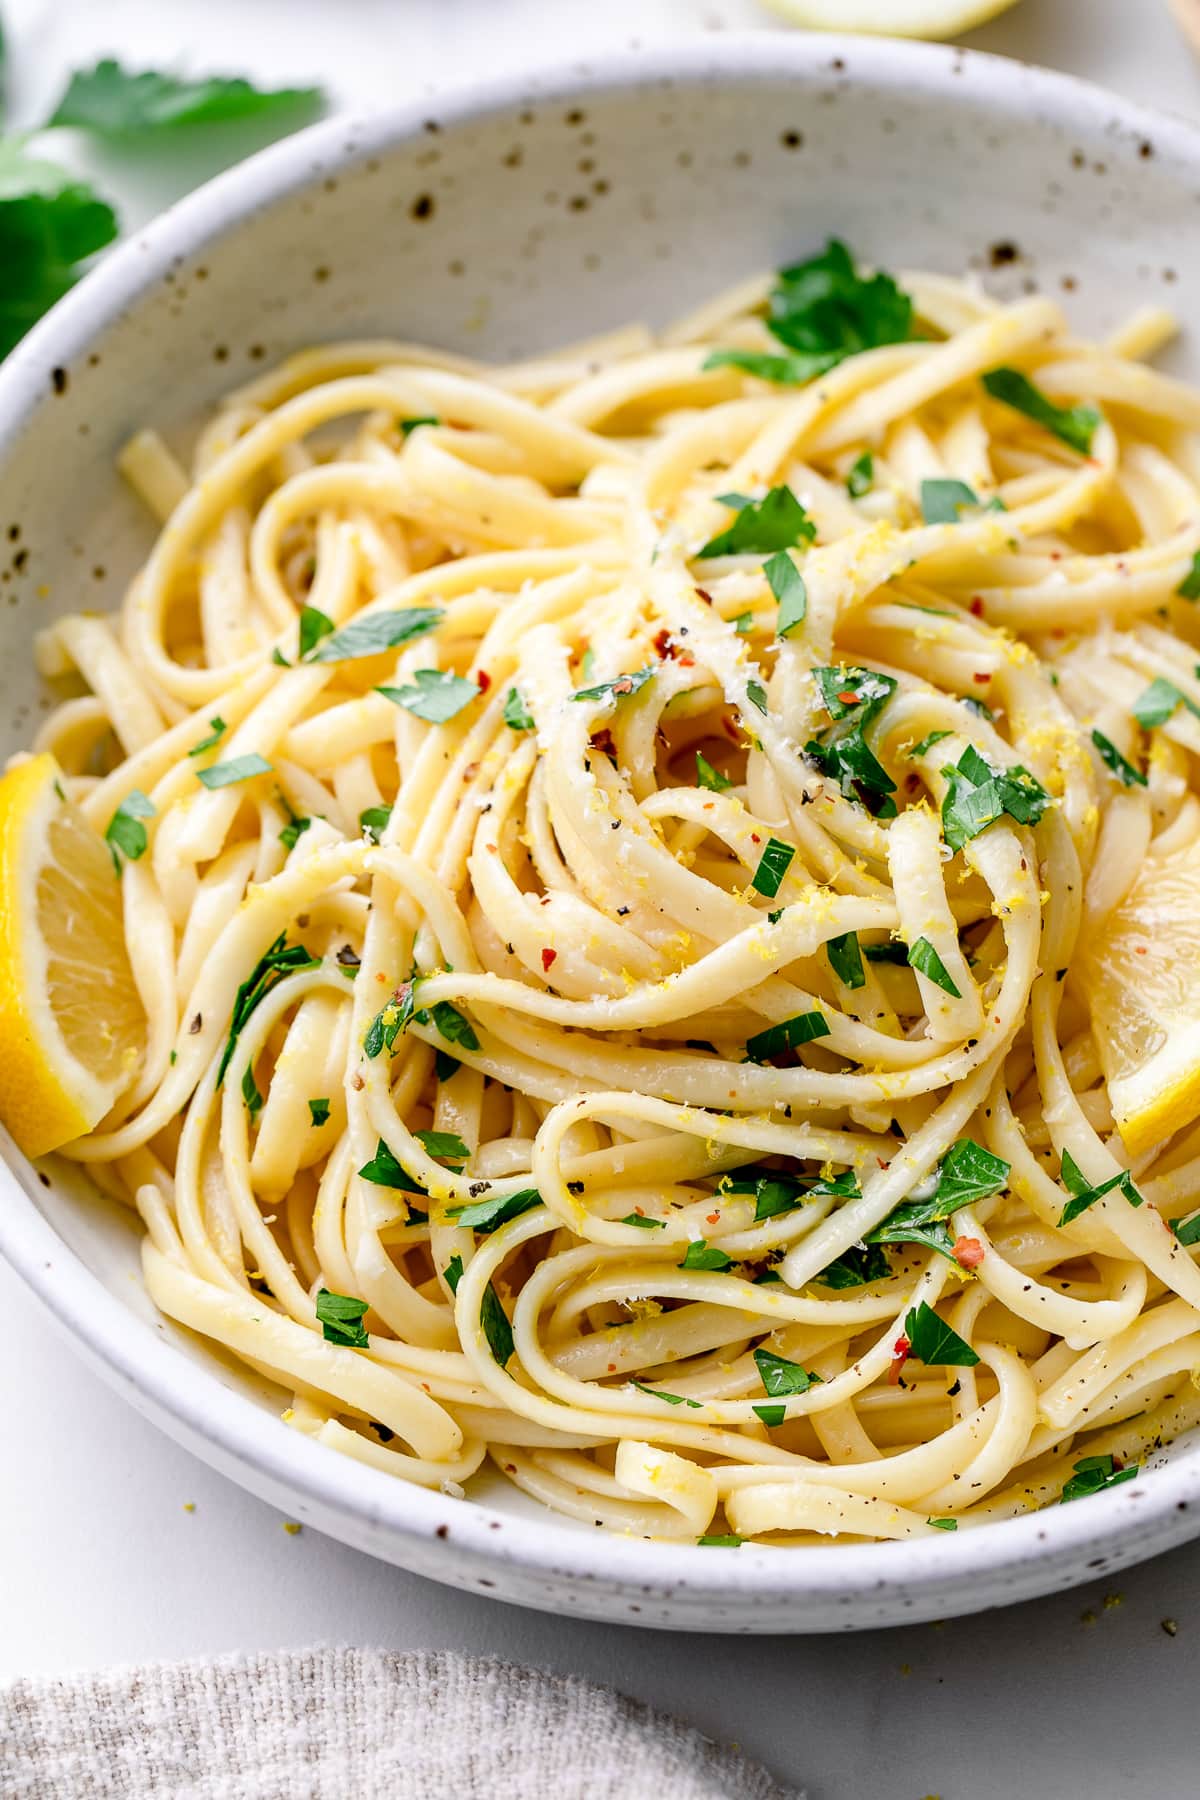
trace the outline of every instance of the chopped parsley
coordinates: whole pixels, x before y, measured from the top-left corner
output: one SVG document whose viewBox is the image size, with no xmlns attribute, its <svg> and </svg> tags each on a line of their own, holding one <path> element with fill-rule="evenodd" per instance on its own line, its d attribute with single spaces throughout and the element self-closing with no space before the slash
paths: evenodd
<svg viewBox="0 0 1200 1800">
<path fill-rule="evenodd" d="M 839 980 L 849 989 L 860 989 L 865 985 L 866 979 L 857 933 L 848 932 L 827 940 L 825 950 L 832 970 Z"/>
<path fill-rule="evenodd" d="M 384 1140 L 379 1138 L 375 1155 L 356 1172 L 361 1178 L 375 1185 L 420 1194 L 425 1192 L 400 1164 Z"/>
<path fill-rule="evenodd" d="M 630 1385 L 638 1391 L 667 1403 L 673 1406 L 686 1405 L 694 1409 L 700 1409 L 701 1403 L 688 1397 L 674 1394 L 666 1391 L 654 1389 L 640 1382 L 631 1379 Z"/>
<path fill-rule="evenodd" d="M 1156 677 L 1133 704 L 1132 715 L 1144 729 L 1150 729 L 1163 725 L 1168 721 L 1181 703 L 1199 717 L 1200 707 L 1190 700 L 1172 683 L 1162 677 Z"/>
<path fill-rule="evenodd" d="M 930 981 L 954 998 L 961 998 L 961 992 L 954 982 L 935 948 L 927 938 L 921 936 L 909 947 L 908 958 L 909 966 L 925 976 Z"/>
<path fill-rule="evenodd" d="M 468 1019 L 450 1002 L 438 1001 L 431 1010 L 432 1023 L 441 1036 L 449 1042 L 460 1044 L 465 1050 L 477 1052 L 480 1047 L 478 1038 Z M 424 1016 L 417 1014 L 419 1022 L 425 1023 Z"/>
<path fill-rule="evenodd" d="M 929 1526 L 942 1531 L 954 1532 L 958 1529 L 958 1520 L 953 1517 L 944 1517 L 942 1518 L 928 1518 L 926 1522 Z"/>
<path fill-rule="evenodd" d="M 807 609 L 807 591 L 803 577 L 787 551 L 779 551 L 763 565 L 763 572 L 778 604 L 776 631 L 779 637 L 786 636 L 805 620 Z"/>
<path fill-rule="evenodd" d="M 728 528 L 712 538 L 697 552 L 697 558 L 706 559 L 743 554 L 770 555 L 814 541 L 817 527 L 789 486 L 773 487 L 760 501 L 733 494 L 718 496 L 718 503 L 737 509 L 736 516 Z"/>
<path fill-rule="evenodd" d="M 732 788 L 733 782 L 723 775 L 709 763 L 702 753 L 696 751 L 696 761 L 697 781 L 700 788 L 719 793 L 724 792 Z"/>
<path fill-rule="evenodd" d="M 312 1128 L 318 1128 L 326 1124 L 330 1117 L 330 1101 L 328 1097 L 321 1097 L 307 1100 Z"/>
<path fill-rule="evenodd" d="M 241 1091 L 244 1102 L 253 1120 L 261 1109 L 264 1103 L 263 1097 L 256 1085 L 252 1062 L 246 1066 L 243 1076 L 241 1086 Z"/>
<path fill-rule="evenodd" d="M 914 1243 L 934 1250 L 956 1264 L 952 1238 L 944 1222 L 956 1211 L 975 1200 L 1000 1192 L 1007 1184 L 1011 1165 L 968 1138 L 954 1143 L 935 1172 L 935 1185 L 924 1197 L 903 1201 L 867 1238 L 867 1243 Z"/>
<path fill-rule="evenodd" d="M 514 1340 L 511 1325 L 497 1294 L 493 1283 L 489 1281 L 483 1295 L 481 1307 L 481 1322 L 493 1359 L 504 1369 L 514 1352 Z"/>
<path fill-rule="evenodd" d="M 438 608 L 412 608 L 368 613 L 314 641 L 306 660 L 320 664 L 361 659 L 397 648 L 436 629 L 444 615 Z"/>
<path fill-rule="evenodd" d="M 683 1259 L 677 1267 L 687 1270 L 724 1271 L 733 1265 L 733 1259 L 717 1247 L 709 1245 L 702 1237 L 689 1243 Z"/>
<path fill-rule="evenodd" d="M 868 450 L 861 453 L 849 469 L 846 479 L 846 488 L 850 498 L 860 498 L 870 491 L 874 483 L 874 469 L 872 453 Z"/>
<path fill-rule="evenodd" d="M 618 701 L 639 691 L 655 674 L 654 668 L 647 667 L 639 670 L 623 674 L 602 682 L 576 690 L 571 696 L 572 701 L 609 700 Z"/>
<path fill-rule="evenodd" d="M 218 1069 L 217 1082 L 218 1087 L 223 1080 L 241 1031 L 256 1008 L 281 980 L 294 973 L 319 966 L 321 960 L 313 956 L 303 944 L 287 945 L 285 933 L 281 933 L 237 990 L 232 1010 L 230 1029 Z"/>
<path fill-rule="evenodd" d="M 708 1534 L 701 1536 L 697 1539 L 697 1545 L 703 1547 L 739 1547 L 746 1541 L 743 1537 L 730 1533 L 728 1534 Z"/>
<path fill-rule="evenodd" d="M 1068 1150 L 1063 1149 L 1061 1169 L 1063 1183 L 1072 1197 L 1062 1211 L 1058 1222 L 1060 1227 L 1071 1222 L 1098 1200 L 1118 1188 L 1133 1207 L 1144 1204 L 1144 1198 L 1136 1188 L 1129 1170 L 1125 1169 L 1101 1184 L 1091 1186 Z"/>
<path fill-rule="evenodd" d="M 633 1212 L 621 1218 L 618 1222 L 633 1227 L 646 1230 L 655 1229 L 665 1229 L 665 1221 L 649 1217 L 639 1213 Z"/>
<path fill-rule="evenodd" d="M 908 946 L 899 939 L 892 939 L 882 943 L 869 945 L 864 948 L 864 954 L 867 960 L 876 963 L 894 964 L 904 966 L 908 966 Z"/>
<path fill-rule="evenodd" d="M 912 760 L 923 756 L 939 742 L 952 735 L 951 731 L 947 729 L 934 729 L 908 752 L 908 758 Z"/>
<path fill-rule="evenodd" d="M 457 1134 L 432 1130 L 420 1130 L 412 1133 L 432 1159 L 456 1159 L 464 1163 L 470 1155 L 469 1149 Z"/>
<path fill-rule="evenodd" d="M 456 1253 L 451 1258 L 442 1273 L 452 1294 L 456 1294 L 458 1285 L 464 1272 L 464 1266 L 462 1256 Z"/>
<path fill-rule="evenodd" d="M 956 852 L 1005 813 L 1020 824 L 1037 824 L 1049 803 L 1049 796 L 1037 779 L 1020 765 L 1010 769 L 1000 769 L 993 765 L 973 746 L 968 745 L 956 764 L 943 766 L 941 773 L 948 785 L 942 806 L 943 831 L 947 844 Z"/>
<path fill-rule="evenodd" d="M 871 1244 L 864 1246 L 853 1246 L 819 1272 L 815 1279 L 817 1283 L 835 1290 L 842 1290 L 875 1282 L 891 1275 L 891 1266 L 884 1250 Z"/>
<path fill-rule="evenodd" d="M 504 721 L 512 730 L 520 732 L 529 731 L 535 729 L 535 721 L 519 690 L 514 686 L 508 690 L 503 710 Z"/>
<path fill-rule="evenodd" d="M 970 1367 L 979 1363 L 979 1355 L 923 1300 L 917 1307 L 909 1310 L 905 1316 L 904 1331 L 912 1357 L 928 1366 L 951 1366 Z"/>
<path fill-rule="evenodd" d="M 1139 1464 L 1118 1466 L 1112 1454 L 1082 1458 L 1073 1465 L 1073 1474 L 1064 1485 L 1061 1498 L 1063 1503 L 1085 1497 L 1134 1479 L 1139 1473 Z"/>
<path fill-rule="evenodd" d="M 442 670 L 422 669 L 414 672 L 414 683 L 402 687 L 380 686 L 374 690 L 414 716 L 431 723 L 439 724 L 448 722 L 479 697 L 479 686 L 474 682 Z"/>
<path fill-rule="evenodd" d="M 1127 760 L 1112 741 L 1097 729 L 1093 729 L 1091 735 L 1092 742 L 1104 763 L 1125 787 L 1136 785 L 1147 787 L 1147 777 Z"/>
<path fill-rule="evenodd" d="M 300 836 L 309 829 L 312 823 L 311 817 L 293 815 L 279 833 L 279 840 L 289 852 L 294 848 Z"/>
<path fill-rule="evenodd" d="M 482 1201 L 474 1204 L 449 1208 L 448 1215 L 456 1225 L 489 1234 L 503 1224 L 542 1204 L 542 1197 L 536 1189 L 525 1189 L 510 1195 Z"/>
<path fill-rule="evenodd" d="M 805 1394 L 811 1386 L 820 1382 L 820 1377 L 805 1370 L 801 1365 L 761 1348 L 756 1348 L 752 1354 L 766 1393 L 775 1399 Z"/>
<path fill-rule="evenodd" d="M 316 1316 L 321 1325 L 324 1339 L 331 1343 L 348 1347 L 369 1348 L 369 1337 L 362 1321 L 368 1309 L 368 1303 L 360 1299 L 335 1293 L 321 1287 L 315 1300 Z"/>
<path fill-rule="evenodd" d="M 413 977 L 389 999 L 370 1023 L 363 1039 L 363 1051 L 370 1060 L 376 1058 L 385 1047 L 391 1053 L 397 1038 L 407 1027 L 414 1014 L 417 978 Z"/>
<path fill-rule="evenodd" d="M 764 715 L 768 714 L 768 708 L 766 690 L 760 682 L 752 679 L 747 682 L 747 696 L 750 702 Z"/>
<path fill-rule="evenodd" d="M 943 478 L 922 480 L 920 491 L 920 503 L 924 522 L 930 525 L 959 523 L 961 508 L 979 506 L 980 502 L 973 489 L 962 480 Z"/>
<path fill-rule="evenodd" d="M 209 790 L 219 789 L 233 785 L 271 771 L 272 765 L 260 755 L 252 752 L 225 762 L 218 762 L 206 768 L 196 770 L 197 779 Z"/>
<path fill-rule="evenodd" d="M 991 397 L 1020 412 L 1056 436 L 1072 449 L 1085 456 L 1089 454 L 1095 430 L 1101 422 L 1101 415 L 1096 409 L 1083 405 L 1063 408 L 1056 405 L 1024 374 L 1012 367 L 998 367 L 981 375 L 982 385 Z"/>
<path fill-rule="evenodd" d="M 794 847 L 771 836 L 763 850 L 751 884 L 754 890 L 766 898 L 774 898 L 777 894 L 788 869 L 796 854 Z"/>
<path fill-rule="evenodd" d="M 1178 595 L 1192 601 L 1200 599 L 1200 549 L 1193 554 L 1191 568 L 1175 591 Z"/>
<path fill-rule="evenodd" d="M 786 1408 L 783 1404 L 773 1403 L 757 1403 L 752 1405 L 752 1410 L 767 1428 L 777 1427 L 785 1422 L 786 1414 Z"/>
<path fill-rule="evenodd" d="M 1185 1247 L 1191 1247 L 1200 1241 L 1200 1211 L 1189 1217 L 1181 1215 L 1169 1220 L 1170 1227 L 1178 1242 Z"/>
<path fill-rule="evenodd" d="M 208 720 L 212 729 L 209 735 L 190 748 L 187 754 L 191 757 L 197 756 L 216 746 L 228 728 L 225 721 L 218 715 L 214 715 Z"/>
<path fill-rule="evenodd" d="M 365 809 L 359 815 L 359 824 L 360 832 L 369 837 L 374 844 L 380 843 L 389 823 L 393 809 L 391 805 L 385 804 Z"/>
<path fill-rule="evenodd" d="M 333 635 L 336 629 L 334 621 L 321 611 L 309 605 L 304 605 L 299 616 L 299 628 L 298 647 L 300 660 L 308 659 L 321 641 Z"/>
<path fill-rule="evenodd" d="M 438 426 L 442 422 L 437 415 L 420 415 L 402 418 L 398 421 L 399 429 L 406 440 L 412 432 L 423 426 Z"/>
<path fill-rule="evenodd" d="M 897 685 L 895 679 L 861 667 L 819 667 L 812 671 L 823 703 L 834 724 L 822 740 L 812 739 L 804 747 L 806 754 L 827 777 L 836 781 L 844 797 L 858 800 L 877 818 L 895 817 L 896 806 L 890 797 L 896 786 L 869 746 L 864 733 L 893 695 Z"/>
<path fill-rule="evenodd" d="M 825 1017 L 820 1011 L 814 1010 L 778 1023 L 751 1037 L 746 1044 L 746 1059 L 755 1063 L 764 1063 L 799 1045 L 830 1035 L 830 1028 Z"/>
<path fill-rule="evenodd" d="M 798 1178 L 783 1171 L 750 1169 L 735 1175 L 722 1176 L 717 1191 L 722 1195 L 753 1195 L 756 1201 L 754 1222 L 759 1223 L 769 1218 L 794 1210 L 808 1199 L 823 1195 L 834 1195 L 845 1198 L 860 1198 L 860 1191 L 854 1171 L 849 1169 L 834 1178 Z"/>
<path fill-rule="evenodd" d="M 105 832 L 115 871 L 119 877 L 122 869 L 122 856 L 131 861 L 139 860 L 147 848 L 148 838 L 144 820 L 155 817 L 155 808 L 145 793 L 135 787 L 126 796 L 116 810 Z"/>
</svg>

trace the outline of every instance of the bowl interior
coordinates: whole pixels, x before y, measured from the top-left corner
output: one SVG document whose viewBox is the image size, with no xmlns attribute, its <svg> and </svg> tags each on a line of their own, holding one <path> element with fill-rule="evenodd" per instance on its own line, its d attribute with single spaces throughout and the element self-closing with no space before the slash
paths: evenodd
<svg viewBox="0 0 1200 1800">
<path fill-rule="evenodd" d="M 185 448 L 192 423 L 227 389 L 289 352 L 318 340 L 381 336 L 428 342 L 484 358 L 518 357 L 638 318 L 661 324 L 751 270 L 798 257 L 835 233 L 880 266 L 975 272 L 994 292 L 1013 297 L 1036 286 L 1060 298 L 1083 330 L 1102 334 L 1140 304 L 1169 304 L 1187 318 L 1200 302 L 1200 237 L 1180 229 L 1200 202 L 1200 141 L 1077 84 L 960 52 L 776 37 L 695 49 L 544 82 L 528 98 L 508 92 L 440 105 L 434 116 L 324 125 L 223 178 L 158 223 L 91 279 L 13 358 L 0 384 L 0 588 L 6 652 L 0 664 L 0 751 L 25 748 L 51 701 L 32 673 L 33 634 L 57 611 L 113 607 L 151 542 L 151 525 L 115 475 L 114 454 L 132 431 L 148 423 Z M 11 1245 L 30 1202 L 113 1298 L 218 1377 L 277 1412 L 280 1397 L 155 1315 L 137 1280 L 137 1234 L 127 1213 L 96 1196 L 83 1175 L 53 1158 L 37 1176 L 11 1151 Z M 492 1497 L 510 1514 L 533 1509 L 495 1477 Z M 1176 366 L 1196 373 L 1194 347 L 1183 345 Z M 852 1622 L 878 1622 L 879 1602 Z"/>
</svg>

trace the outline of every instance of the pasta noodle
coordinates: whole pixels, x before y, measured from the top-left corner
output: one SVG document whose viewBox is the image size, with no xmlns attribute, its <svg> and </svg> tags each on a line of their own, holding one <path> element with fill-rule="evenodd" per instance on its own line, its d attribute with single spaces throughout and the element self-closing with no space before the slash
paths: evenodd
<svg viewBox="0 0 1200 1800">
<path fill-rule="evenodd" d="M 1200 1142 L 1186 1126 L 1134 1159 L 1124 1152 L 1095 1045 L 1078 949 L 1118 908 L 1146 860 L 1200 836 L 1198 631 L 1185 590 L 1200 544 L 1200 394 L 1139 364 L 1170 329 L 1156 313 L 1102 346 L 1079 341 L 1047 297 L 1002 306 L 970 283 L 911 273 L 911 325 L 824 356 L 768 330 L 778 291 L 756 280 L 655 340 L 638 328 L 505 369 L 385 342 L 312 349 L 238 391 L 202 430 L 188 470 L 151 431 L 137 435 L 120 465 L 162 527 L 117 616 L 61 619 L 38 646 L 43 672 L 83 679 L 39 733 L 98 831 L 137 790 L 149 798 L 148 849 L 121 869 L 126 937 L 148 1024 L 144 1059 L 114 1113 L 66 1151 L 142 1213 L 146 1284 L 160 1309 L 280 1385 L 292 1427 L 378 1470 L 458 1494 L 485 1462 L 560 1515 L 643 1536 L 716 1542 L 905 1539 L 997 1518 L 1129 1476 L 1149 1447 L 1200 1420 L 1200 1270 L 1167 1220 L 1200 1201 Z M 1154 727 L 1144 775 L 1130 706 L 1159 677 L 1187 701 Z"/>
</svg>

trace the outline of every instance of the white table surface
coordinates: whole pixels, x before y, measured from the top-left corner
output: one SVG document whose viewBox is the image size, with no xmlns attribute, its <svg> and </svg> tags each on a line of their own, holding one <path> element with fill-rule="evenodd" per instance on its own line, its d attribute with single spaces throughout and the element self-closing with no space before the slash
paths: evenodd
<svg viewBox="0 0 1200 1800">
<path fill-rule="evenodd" d="M 1191 1800 L 1197 1793 L 1196 1685 L 1200 1639 L 1200 1543 L 1127 1573 L 1109 1584 L 973 1619 L 834 1639 L 702 1639 L 573 1622 L 459 1594 L 383 1566 L 311 1531 L 288 1535 L 282 1517 L 180 1451 L 115 1398 L 76 1358 L 1 1263 L 0 1678 L 141 1660 L 323 1643 L 462 1648 L 572 1672 L 620 1687 L 747 1749 L 820 1800 L 1125 1800 Z M 54 98 L 69 67 L 110 51 L 132 62 L 255 73 L 277 83 L 321 76 L 338 104 L 377 105 L 469 75 L 614 43 L 772 25 L 752 0 L 287 0 L 7 0 L 13 119 L 31 123 Z M 1015 13 L 972 35 L 971 44 L 1067 68 L 1145 100 L 1200 117 L 1200 74 L 1180 44 L 1162 0 L 1025 0 Z M 98 167 L 136 220 L 206 169 L 161 165 L 150 175 L 110 153 L 102 164 L 70 149 L 83 166 Z"/>
</svg>

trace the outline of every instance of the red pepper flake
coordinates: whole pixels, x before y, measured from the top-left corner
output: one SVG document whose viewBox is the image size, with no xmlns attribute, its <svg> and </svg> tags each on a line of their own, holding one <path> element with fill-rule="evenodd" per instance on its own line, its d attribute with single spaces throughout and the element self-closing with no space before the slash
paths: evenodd
<svg viewBox="0 0 1200 1800">
<path fill-rule="evenodd" d="M 476 680 L 480 693 L 483 694 L 487 692 L 491 685 L 491 678 L 487 671 L 481 669 L 477 671 Z"/>
<path fill-rule="evenodd" d="M 695 666 L 695 657 L 689 652 L 678 655 L 678 659 L 680 666 L 690 668 Z"/>
<path fill-rule="evenodd" d="M 1148 954 L 1148 947 L 1140 945 L 1134 947 L 1137 954 L 1145 955 Z"/>
<path fill-rule="evenodd" d="M 702 601 L 711 606 L 713 602 L 711 594 L 702 588 L 697 586 L 694 591 Z"/>
<path fill-rule="evenodd" d="M 608 756 L 615 762 L 617 758 L 616 746 L 610 730 L 606 727 L 594 732 L 591 736 L 590 741 L 593 748 Z"/>
<path fill-rule="evenodd" d="M 981 1241 L 973 1237 L 961 1236 L 953 1244 L 953 1254 L 960 1267 L 967 1269 L 976 1269 L 984 1259 L 985 1250 Z"/>
<path fill-rule="evenodd" d="M 1049 551 L 1049 559 L 1055 561 L 1061 560 L 1064 553 L 1058 550 Z"/>
<path fill-rule="evenodd" d="M 888 1380 L 889 1385 L 899 1385 L 902 1370 L 911 1352 L 910 1340 L 903 1333 L 894 1343 L 894 1358 L 889 1367 Z"/>
<path fill-rule="evenodd" d="M 653 646 L 660 659 L 674 659 L 678 653 L 676 647 L 672 642 L 669 628 L 664 627 L 657 634 L 653 640 Z"/>
<path fill-rule="evenodd" d="M 753 832 L 750 834 L 751 842 L 756 845 L 761 842 L 761 835 Z"/>
<path fill-rule="evenodd" d="M 631 677 L 627 675 L 618 678 L 611 684 L 611 691 L 614 696 L 621 696 L 630 694 L 635 691 L 633 682 Z"/>
<path fill-rule="evenodd" d="M 553 949 L 544 947 L 541 951 L 541 959 L 543 971 L 547 973 L 557 959 L 557 952 Z"/>
<path fill-rule="evenodd" d="M 984 603 L 981 596 L 976 595 L 971 598 L 969 605 L 969 610 L 972 615 L 976 617 L 982 617 L 984 612 Z"/>
<path fill-rule="evenodd" d="M 854 691 L 847 690 L 838 693 L 836 697 L 839 702 L 846 705 L 853 705 L 858 704 L 860 697 L 858 693 Z"/>
<path fill-rule="evenodd" d="M 711 1225 L 714 1225 L 720 1222 L 721 1215 L 719 1211 L 705 1216 L 705 1222 Z"/>
<path fill-rule="evenodd" d="M 975 672 L 973 675 L 973 680 L 976 684 L 985 685 L 991 680 L 991 673 L 987 671 L 982 672 Z"/>
</svg>

